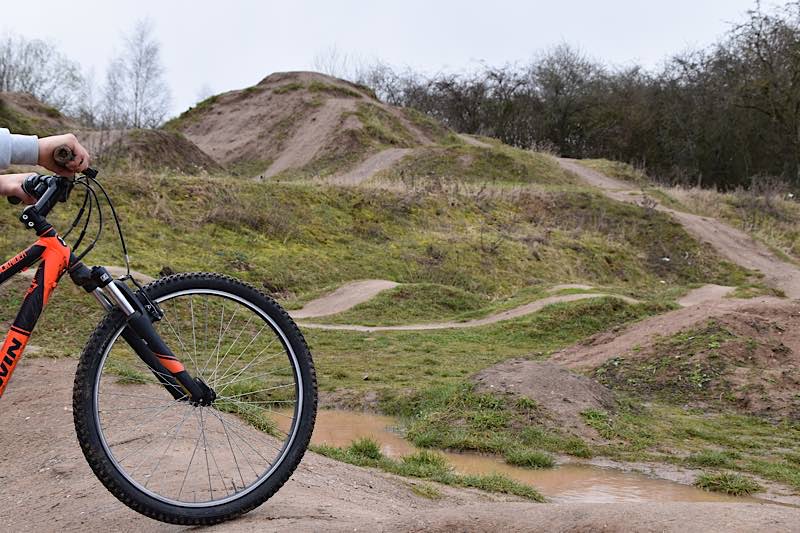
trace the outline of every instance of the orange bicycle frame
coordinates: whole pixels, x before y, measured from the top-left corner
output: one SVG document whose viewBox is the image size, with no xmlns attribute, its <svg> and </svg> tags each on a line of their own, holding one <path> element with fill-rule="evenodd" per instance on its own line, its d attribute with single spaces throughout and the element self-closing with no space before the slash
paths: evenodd
<svg viewBox="0 0 800 533">
<path fill-rule="evenodd" d="M 36 243 L 0 266 L 0 284 L 39 261 L 41 262 L 24 297 L 22 304 L 0 350 L 0 397 L 1 397 L 24 350 L 31 334 L 49 298 L 70 262 L 70 249 L 53 228 L 51 227 L 40 235 Z"/>
</svg>

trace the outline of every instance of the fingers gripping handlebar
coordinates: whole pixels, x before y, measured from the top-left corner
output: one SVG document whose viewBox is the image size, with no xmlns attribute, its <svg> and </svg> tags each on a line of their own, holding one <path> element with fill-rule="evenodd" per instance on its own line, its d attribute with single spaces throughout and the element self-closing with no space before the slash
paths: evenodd
<svg viewBox="0 0 800 533">
<path fill-rule="evenodd" d="M 37 200 L 37 207 L 41 210 L 44 206 L 39 202 L 50 188 L 59 189 L 55 200 L 65 202 L 67 199 L 72 188 L 72 179 L 57 176 L 36 175 L 28 176 L 23 182 L 22 188 L 25 193 Z M 56 148 L 53 153 L 53 157 L 56 163 L 64 167 L 74 159 L 74 154 L 68 146 L 63 145 Z M 94 170 L 88 167 L 82 174 L 94 178 L 98 173 Z M 22 202 L 22 199 L 12 196 L 7 198 L 10 203 L 16 205 Z M 51 204 L 48 210 L 52 208 Z"/>
</svg>

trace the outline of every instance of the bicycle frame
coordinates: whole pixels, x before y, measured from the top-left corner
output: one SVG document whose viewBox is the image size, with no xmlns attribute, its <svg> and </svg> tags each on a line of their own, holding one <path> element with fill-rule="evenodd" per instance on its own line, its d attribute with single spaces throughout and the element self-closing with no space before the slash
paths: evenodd
<svg viewBox="0 0 800 533">
<path fill-rule="evenodd" d="M 158 314 L 157 310 L 149 310 L 126 285 L 113 279 L 103 267 L 88 268 L 80 262 L 54 228 L 41 218 L 44 225 L 35 243 L 0 266 L 0 285 L 41 260 L 17 314 L 0 350 L 0 398 L 4 392 L 43 310 L 63 274 L 68 270 L 73 283 L 92 293 L 108 312 L 118 308 L 124 315 L 127 325 L 121 334 L 135 352 L 148 366 L 158 380 L 176 400 L 187 400 L 201 405 L 211 404 L 217 395 L 200 378 L 191 378 L 184 366 L 167 346 L 153 327 L 151 314 Z M 36 217 L 32 214 L 27 217 L 23 215 L 23 220 Z"/>
<path fill-rule="evenodd" d="M 59 280 L 68 267 L 71 253 L 69 248 L 58 235 L 55 229 L 51 228 L 45 233 L 34 244 L 0 266 L 0 284 L 4 283 L 20 272 L 41 261 L 35 273 L 19 310 L 0 350 L 0 397 L 1 397 L 25 348 L 39 318 Z"/>
</svg>

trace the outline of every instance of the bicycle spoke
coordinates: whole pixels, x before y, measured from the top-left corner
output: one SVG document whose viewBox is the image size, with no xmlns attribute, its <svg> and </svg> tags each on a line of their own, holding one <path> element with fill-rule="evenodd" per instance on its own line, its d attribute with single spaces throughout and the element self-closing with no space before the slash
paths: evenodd
<svg viewBox="0 0 800 533">
<path fill-rule="evenodd" d="M 146 487 L 154 474 L 155 474 L 160 464 L 167 452 L 172 443 L 176 440 L 185 422 L 188 418 L 192 410 L 187 408 L 182 419 L 173 436 L 171 440 L 169 440 L 163 450 L 162 454 L 159 458 L 150 474 L 147 476 L 147 480 L 144 485 Z"/>
<path fill-rule="evenodd" d="M 240 300 L 215 293 L 187 291 L 158 301 L 166 316 L 153 324 L 156 332 L 165 339 L 170 338 L 179 357 L 185 357 L 187 370 L 205 381 L 217 394 L 211 405 L 192 405 L 182 386 L 179 399 L 172 397 L 173 390 L 163 380 L 175 381 L 168 371 L 152 371 L 118 335 L 105 355 L 95 407 L 104 441 L 119 471 L 134 484 L 164 502 L 189 506 L 206 505 L 236 497 L 261 482 L 285 456 L 287 447 L 300 427 L 296 416 L 299 369 L 291 351 L 294 344 L 286 344 L 285 334 L 262 313 Z"/>
<path fill-rule="evenodd" d="M 220 378 L 214 382 L 221 381 L 225 379 L 231 369 L 232 369 L 236 362 L 238 362 L 247 350 L 260 335 L 267 326 L 267 324 L 265 324 L 247 345 L 237 357 L 229 366 Z M 251 362 L 245 369 L 249 367 L 256 359 L 254 358 Z"/>
</svg>

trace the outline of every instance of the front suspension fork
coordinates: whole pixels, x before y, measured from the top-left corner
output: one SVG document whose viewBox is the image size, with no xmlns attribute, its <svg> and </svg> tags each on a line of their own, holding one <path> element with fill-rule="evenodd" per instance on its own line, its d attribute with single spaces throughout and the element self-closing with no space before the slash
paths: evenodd
<svg viewBox="0 0 800 533">
<path fill-rule="evenodd" d="M 127 324 L 121 335 L 135 352 L 150 369 L 158 380 L 176 400 L 187 399 L 197 405 L 209 405 L 215 400 L 215 393 L 198 377 L 193 378 L 156 331 L 153 325 L 154 318 L 134 293 L 122 282 L 114 280 L 102 266 L 90 269 L 80 264 L 76 269 L 70 268 L 70 274 L 74 280 L 88 274 L 94 283 L 81 285 L 90 291 L 107 310 L 113 307 L 120 309 L 125 316 Z M 73 275 L 73 271 L 81 268 L 86 269 Z"/>
</svg>

